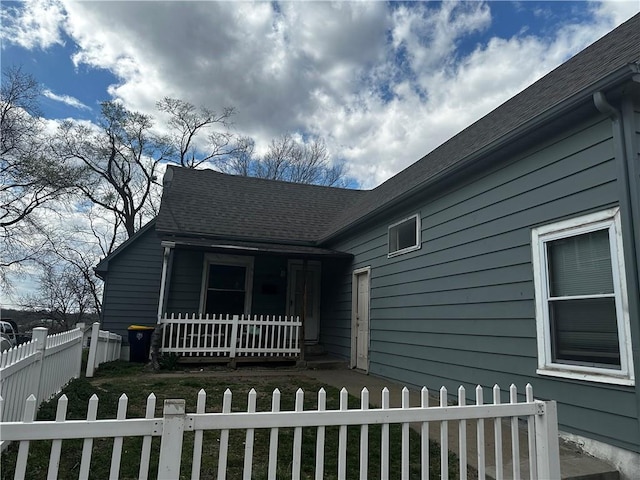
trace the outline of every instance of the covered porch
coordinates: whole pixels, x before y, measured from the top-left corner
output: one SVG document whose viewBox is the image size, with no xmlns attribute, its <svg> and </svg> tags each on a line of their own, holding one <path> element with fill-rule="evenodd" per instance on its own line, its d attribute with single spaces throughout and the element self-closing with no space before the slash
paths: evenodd
<svg viewBox="0 0 640 480">
<path fill-rule="evenodd" d="M 174 238 L 162 241 L 163 261 L 157 321 L 161 336 L 158 353 L 178 355 L 185 362 L 290 361 L 304 361 L 306 347 L 321 350 L 322 291 L 336 278 L 335 272 L 349 267 L 351 256 L 342 253 L 313 247 L 239 242 L 214 243 L 210 240 Z"/>
</svg>

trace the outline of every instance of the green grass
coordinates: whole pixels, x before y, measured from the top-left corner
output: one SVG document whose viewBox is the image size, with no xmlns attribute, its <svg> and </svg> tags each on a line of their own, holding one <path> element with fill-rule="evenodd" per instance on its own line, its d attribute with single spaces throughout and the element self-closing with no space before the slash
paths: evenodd
<svg viewBox="0 0 640 480">
<path fill-rule="evenodd" d="M 228 387 L 233 393 L 232 411 L 247 411 L 247 392 L 253 387 L 257 392 L 257 411 L 270 411 L 272 391 L 277 387 L 281 392 L 281 411 L 293 410 L 296 390 L 300 387 L 305 391 L 305 410 L 317 410 L 317 392 L 321 385 L 296 379 L 293 384 L 287 381 L 285 371 L 281 377 L 260 376 L 260 371 L 256 371 L 256 377 L 235 377 L 231 380 L 210 375 L 163 377 L 147 371 L 140 365 L 121 362 L 114 362 L 101 366 L 95 379 L 76 379 L 63 391 L 69 399 L 67 419 L 86 419 L 88 400 L 95 393 L 99 398 L 98 418 L 115 418 L 119 396 L 124 393 L 129 397 L 128 418 L 143 417 L 148 394 L 152 392 L 157 396 L 156 416 L 162 416 L 163 399 L 185 398 L 187 413 L 195 412 L 198 391 L 203 388 L 207 393 L 206 412 L 221 412 L 223 393 Z M 267 479 L 270 434 L 269 429 L 255 430 L 252 479 Z M 204 435 L 201 475 L 203 479 L 216 478 L 218 459 L 219 431 L 205 431 Z M 77 478 L 81 458 L 82 440 L 63 441 L 59 479 Z M 242 478 L 244 455 L 245 431 L 232 430 L 230 434 L 227 479 Z M 31 442 L 27 475 L 29 479 L 46 478 L 51 441 Z M 119 479 L 137 479 L 142 438 L 125 438 Z M 95 439 L 93 448 L 91 478 L 99 479 L 108 478 L 113 439 Z M 279 429 L 278 478 L 291 478 L 293 429 L 283 428 Z M 302 447 L 302 478 L 314 478 L 315 471 L 316 428 L 304 428 Z M 324 477 L 328 479 L 337 478 L 337 461 L 338 427 L 328 427 L 326 431 Z M 359 459 L 360 427 L 348 427 L 347 478 L 359 478 Z M 380 426 L 371 425 L 369 429 L 369 478 L 380 478 Z M 390 478 L 400 478 L 401 425 L 390 425 Z M 182 455 L 181 478 L 190 478 L 194 432 L 185 432 Z M 411 478 L 418 478 L 420 473 L 420 437 L 411 429 L 410 436 Z M 14 442 L 2 456 L 2 480 L 13 478 L 17 446 Z M 41 407 L 38 413 L 38 420 L 54 420 L 57 403 L 55 398 Z M 439 449 L 437 444 L 430 444 L 431 478 L 439 478 Z M 154 437 L 149 478 L 156 478 L 160 437 Z M 337 389 L 324 387 L 327 392 L 327 410 L 339 409 L 339 393 Z M 451 478 L 457 478 L 456 458 L 452 455 L 449 461 Z M 349 408 L 359 408 L 359 399 L 349 396 Z"/>
</svg>

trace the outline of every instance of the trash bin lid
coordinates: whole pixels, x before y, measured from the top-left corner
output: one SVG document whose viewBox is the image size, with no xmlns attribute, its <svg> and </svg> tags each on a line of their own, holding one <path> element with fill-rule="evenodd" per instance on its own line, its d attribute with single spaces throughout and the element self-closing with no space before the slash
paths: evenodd
<svg viewBox="0 0 640 480">
<path fill-rule="evenodd" d="M 145 326 L 139 325 L 130 325 L 128 328 L 129 331 L 142 330 L 152 330 L 156 327 Z"/>
</svg>

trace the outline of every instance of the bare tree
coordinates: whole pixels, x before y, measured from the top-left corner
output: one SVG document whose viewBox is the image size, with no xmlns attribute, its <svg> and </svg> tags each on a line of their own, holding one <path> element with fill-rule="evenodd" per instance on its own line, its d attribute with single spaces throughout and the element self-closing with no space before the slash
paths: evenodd
<svg viewBox="0 0 640 480">
<path fill-rule="evenodd" d="M 255 176 L 255 172 L 257 161 L 254 157 L 255 143 L 252 138 L 246 136 L 237 138 L 235 150 L 225 157 L 218 159 L 215 163 L 216 167 L 225 173 L 243 176 Z"/>
<path fill-rule="evenodd" d="M 65 290 L 61 290 L 56 294 L 60 297 L 65 293 L 77 297 L 78 288 L 69 288 L 70 286 L 81 285 L 84 302 L 90 311 L 100 316 L 102 309 L 102 280 L 94 273 L 94 267 L 100 260 L 104 254 L 111 253 L 103 251 L 104 233 L 94 222 L 92 218 L 88 216 L 89 227 L 83 227 L 74 226 L 70 229 L 51 229 L 47 236 L 47 254 L 39 262 L 40 266 L 44 273 L 59 272 L 65 281 L 69 284 Z M 107 238 L 111 237 L 110 233 L 106 233 Z M 62 303 L 61 298 L 57 301 Z"/>
<path fill-rule="evenodd" d="M 159 193 L 158 178 L 159 164 L 170 157 L 172 149 L 167 139 L 159 137 L 152 132 L 152 118 L 146 115 L 128 110 L 117 102 L 104 102 L 102 106 L 102 115 L 97 128 L 79 122 L 67 121 L 60 126 L 53 143 L 54 152 L 66 164 L 79 164 L 83 170 L 83 175 L 76 184 L 76 188 L 94 204 L 112 213 L 115 217 L 115 225 L 122 225 L 128 237 L 132 236 L 145 221 L 144 214 L 157 201 Z"/>
<path fill-rule="evenodd" d="M 22 300 L 23 306 L 33 310 L 44 310 L 55 323 L 57 329 L 62 331 L 71 329 L 77 322 L 81 322 L 86 315 L 92 311 L 92 300 L 89 286 L 83 277 L 78 275 L 69 265 L 59 266 L 55 264 L 42 265 L 42 272 L 39 279 L 39 291 L 35 294 L 29 295 Z"/>
<path fill-rule="evenodd" d="M 6 275 L 28 261 L 36 259 L 41 255 L 46 242 L 39 233 L 41 228 L 39 213 L 53 202 L 68 193 L 79 173 L 79 169 L 72 165 L 61 165 L 51 157 L 39 110 L 40 85 L 34 78 L 17 66 L 3 71 L 0 104 L 0 125 L 1 129 L 0 152 L 0 268 L 0 281 L 4 286 L 8 286 Z"/>
<path fill-rule="evenodd" d="M 78 171 L 72 166 L 63 166 L 49 156 L 39 109 L 38 99 L 40 95 L 40 87 L 34 78 L 16 67 L 4 71 L 1 89 L 0 114 L 1 139 L 0 144 L 0 227 L 5 230 L 25 220 L 38 208 L 66 193 Z"/>
<path fill-rule="evenodd" d="M 183 100 L 166 97 L 161 101 L 157 102 L 157 109 L 169 115 L 169 126 L 172 130 L 169 136 L 176 157 L 171 160 L 187 168 L 196 168 L 208 162 L 213 163 L 232 154 L 236 151 L 235 135 L 229 131 L 231 124 L 230 120 L 235 110 L 231 107 L 225 107 L 220 114 L 204 106 L 198 107 Z"/>
<path fill-rule="evenodd" d="M 299 183 L 343 187 L 347 185 L 348 181 L 343 163 L 331 163 L 324 140 L 315 138 L 306 143 L 297 141 L 292 135 L 287 134 L 272 140 L 266 153 L 260 158 L 254 157 L 254 145 L 253 140 L 246 138 L 240 139 L 237 150 L 222 161 L 218 163 L 218 167 L 226 173 Z"/>
</svg>

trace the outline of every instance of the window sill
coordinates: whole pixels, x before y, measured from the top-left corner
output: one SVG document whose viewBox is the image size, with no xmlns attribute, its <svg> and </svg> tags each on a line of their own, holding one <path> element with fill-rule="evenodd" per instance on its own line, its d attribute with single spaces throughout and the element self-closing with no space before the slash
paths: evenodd
<svg viewBox="0 0 640 480">
<path fill-rule="evenodd" d="M 584 372 L 559 368 L 547 367 L 542 369 L 538 368 L 535 372 L 539 375 L 556 377 L 569 379 L 611 384 L 629 386 L 635 386 L 635 380 L 624 375 L 613 375 L 605 370 L 598 370 L 598 373 L 594 372 Z"/>
<path fill-rule="evenodd" d="M 400 250 L 393 252 L 388 253 L 388 258 L 390 258 L 398 256 L 414 251 L 421 249 L 421 245 L 416 245 L 411 247 L 410 247 Z"/>
</svg>

